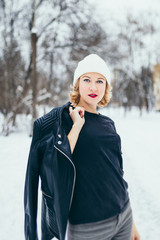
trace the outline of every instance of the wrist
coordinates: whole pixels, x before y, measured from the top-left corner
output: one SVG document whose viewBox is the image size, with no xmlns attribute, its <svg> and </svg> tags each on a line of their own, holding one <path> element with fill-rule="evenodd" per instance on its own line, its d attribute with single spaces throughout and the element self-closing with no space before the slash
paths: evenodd
<svg viewBox="0 0 160 240">
<path fill-rule="evenodd" d="M 73 127 L 80 130 L 81 129 L 83 125 L 78 122 L 75 122 L 72 127 Z"/>
</svg>

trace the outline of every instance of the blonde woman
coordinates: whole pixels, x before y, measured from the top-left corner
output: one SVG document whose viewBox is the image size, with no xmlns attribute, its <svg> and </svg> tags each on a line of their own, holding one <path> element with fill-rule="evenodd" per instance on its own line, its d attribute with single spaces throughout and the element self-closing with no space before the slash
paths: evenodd
<svg viewBox="0 0 160 240">
<path fill-rule="evenodd" d="M 38 239 L 37 230 L 37 204 L 38 186 L 39 176 L 41 179 L 42 199 L 41 226 L 41 239 L 45 240 L 49 240 L 55 237 L 61 240 L 131 240 L 139 240 L 140 236 L 134 224 L 128 191 L 128 185 L 123 176 L 123 162 L 121 148 L 121 141 L 120 137 L 117 133 L 113 120 L 97 111 L 97 106 L 102 107 L 106 106 L 110 102 L 111 95 L 110 72 L 104 60 L 95 54 L 90 54 L 80 61 L 74 73 L 73 89 L 70 93 L 70 100 L 65 105 L 52 109 L 49 113 L 35 121 L 32 141 L 28 161 L 25 184 L 24 200 L 25 216 L 25 239 Z"/>
</svg>

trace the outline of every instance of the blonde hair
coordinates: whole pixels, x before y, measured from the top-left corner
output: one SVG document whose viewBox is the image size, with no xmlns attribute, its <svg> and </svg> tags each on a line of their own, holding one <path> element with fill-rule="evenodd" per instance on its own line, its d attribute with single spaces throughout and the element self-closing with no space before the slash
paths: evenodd
<svg viewBox="0 0 160 240">
<path fill-rule="evenodd" d="M 79 85 L 80 77 L 79 77 L 76 82 L 74 86 L 73 85 L 71 86 L 72 90 L 69 95 L 70 99 L 71 102 L 76 104 L 76 105 L 78 104 L 80 100 Z M 105 106 L 109 103 L 112 96 L 112 91 L 111 93 L 112 88 L 106 81 L 106 86 L 104 95 L 100 102 L 99 101 L 97 105 L 99 105 L 97 106 L 101 108 Z"/>
</svg>

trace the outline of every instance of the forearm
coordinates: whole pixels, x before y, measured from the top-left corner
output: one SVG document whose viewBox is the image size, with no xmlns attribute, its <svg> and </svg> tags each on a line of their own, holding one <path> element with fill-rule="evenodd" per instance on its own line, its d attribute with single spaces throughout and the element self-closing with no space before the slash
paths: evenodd
<svg viewBox="0 0 160 240">
<path fill-rule="evenodd" d="M 134 219 L 133 221 L 132 230 L 132 235 L 131 240 L 140 240 L 140 235 L 135 225 Z"/>
<path fill-rule="evenodd" d="M 71 152 L 72 153 L 73 153 L 75 146 L 79 136 L 79 134 L 81 130 L 82 126 L 77 123 L 76 123 L 74 124 L 73 124 L 71 129 L 68 135 L 67 136 L 70 144 Z"/>
</svg>

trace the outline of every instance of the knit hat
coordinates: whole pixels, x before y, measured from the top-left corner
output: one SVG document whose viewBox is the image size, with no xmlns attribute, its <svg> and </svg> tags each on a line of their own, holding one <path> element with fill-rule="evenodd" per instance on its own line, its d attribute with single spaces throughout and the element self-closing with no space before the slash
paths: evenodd
<svg viewBox="0 0 160 240">
<path fill-rule="evenodd" d="M 84 74 L 88 72 L 96 72 L 101 74 L 106 78 L 109 85 L 110 85 L 111 81 L 110 72 L 107 65 L 103 59 L 96 54 L 91 54 L 87 56 L 84 59 L 79 62 L 77 68 L 75 70 L 74 74 L 73 87 L 79 77 Z"/>
</svg>

